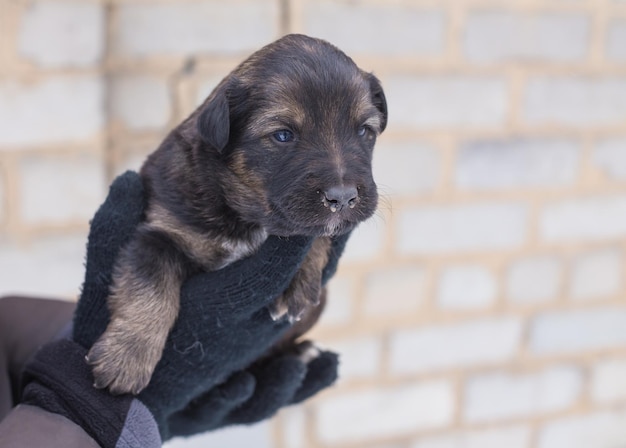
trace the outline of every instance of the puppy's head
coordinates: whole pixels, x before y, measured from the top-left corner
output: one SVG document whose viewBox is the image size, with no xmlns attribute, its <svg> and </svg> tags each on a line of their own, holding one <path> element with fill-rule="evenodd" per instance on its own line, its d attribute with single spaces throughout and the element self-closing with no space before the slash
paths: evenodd
<svg viewBox="0 0 626 448">
<path fill-rule="evenodd" d="M 245 220 L 263 225 L 270 234 L 283 235 L 302 234 L 316 236 L 341 234 L 372 215 L 376 209 L 378 194 L 372 175 L 372 153 L 377 136 L 385 129 L 387 121 L 387 106 L 381 85 L 375 77 L 359 69 L 349 57 L 327 42 L 300 35 L 289 35 L 271 44 L 254 54 L 223 80 L 201 107 L 197 120 L 197 128 L 202 140 L 202 151 L 217 151 L 229 170 L 225 194 L 229 203 Z"/>
</svg>

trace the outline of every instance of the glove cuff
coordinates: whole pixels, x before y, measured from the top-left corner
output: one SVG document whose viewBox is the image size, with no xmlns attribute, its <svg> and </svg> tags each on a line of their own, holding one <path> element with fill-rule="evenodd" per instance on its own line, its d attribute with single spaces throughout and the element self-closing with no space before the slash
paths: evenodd
<svg viewBox="0 0 626 448">
<path fill-rule="evenodd" d="M 144 448 L 161 447 L 161 441 L 156 423 L 145 406 L 130 395 L 113 396 L 106 391 L 94 388 L 92 374 L 84 359 L 87 351 L 77 343 L 67 340 L 62 340 L 44 346 L 27 366 L 24 372 L 23 382 L 25 386 L 22 402 L 64 416 L 78 425 L 98 443 L 105 448 L 114 448 L 118 446 Z"/>
</svg>

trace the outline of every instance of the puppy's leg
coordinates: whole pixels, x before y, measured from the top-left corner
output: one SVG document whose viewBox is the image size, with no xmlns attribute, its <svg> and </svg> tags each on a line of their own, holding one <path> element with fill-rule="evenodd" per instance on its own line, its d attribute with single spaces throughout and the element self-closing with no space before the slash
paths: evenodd
<svg viewBox="0 0 626 448">
<path fill-rule="evenodd" d="M 328 256 L 331 245 L 331 240 L 327 237 L 320 237 L 315 240 L 310 250 L 288 288 L 275 302 L 270 310 L 271 315 L 274 320 L 278 320 L 287 314 L 291 321 L 298 321 L 308 308 L 318 306 L 320 302 L 320 298 L 322 290 L 321 280 L 323 270 L 328 261 Z"/>
<path fill-rule="evenodd" d="M 180 252 L 166 234 L 145 227 L 138 228 L 138 234 L 122 252 L 113 272 L 113 283 L 108 301 L 111 318 L 108 327 L 88 353 L 87 360 L 93 368 L 96 388 L 108 387 L 113 394 L 130 393 L 137 394 L 147 386 L 155 367 L 161 357 L 166 340 L 178 314 L 180 287 L 184 278 L 185 260 Z"/>
<path fill-rule="evenodd" d="M 300 337 L 309 331 L 318 321 L 325 307 L 326 301 L 326 288 L 322 288 L 320 298 L 321 300 L 319 305 L 314 307 L 310 307 L 305 310 L 301 319 L 293 324 L 285 333 L 268 351 L 266 355 L 273 355 L 283 353 L 289 353 L 294 354 L 299 357 L 305 364 L 309 360 L 317 356 L 310 356 L 315 350 L 300 350 L 303 348 L 308 348 L 307 344 L 300 344 Z M 295 348 L 301 345 L 299 349 Z M 312 348 L 315 349 L 314 345 Z"/>
</svg>

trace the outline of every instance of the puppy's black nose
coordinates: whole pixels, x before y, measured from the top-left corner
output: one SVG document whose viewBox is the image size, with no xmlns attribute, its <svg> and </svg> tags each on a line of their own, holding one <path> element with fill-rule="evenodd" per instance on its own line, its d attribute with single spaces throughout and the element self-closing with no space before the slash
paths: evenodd
<svg viewBox="0 0 626 448">
<path fill-rule="evenodd" d="M 356 187 L 351 185 L 346 186 L 340 185 L 342 186 L 334 186 L 329 188 L 323 192 L 323 202 L 325 206 L 330 208 L 331 212 L 335 212 L 346 207 L 353 208 L 356 204 L 358 200 L 358 191 Z"/>
</svg>

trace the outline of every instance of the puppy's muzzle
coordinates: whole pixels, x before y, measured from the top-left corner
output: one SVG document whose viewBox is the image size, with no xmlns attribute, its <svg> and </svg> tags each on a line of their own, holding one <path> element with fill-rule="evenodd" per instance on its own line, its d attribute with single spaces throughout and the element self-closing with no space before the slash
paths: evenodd
<svg viewBox="0 0 626 448">
<path fill-rule="evenodd" d="M 330 211 L 334 213 L 347 207 L 354 208 L 358 202 L 359 199 L 357 187 L 352 185 L 337 185 L 329 188 L 322 192 L 322 202 L 324 206 L 330 209 Z"/>
</svg>

